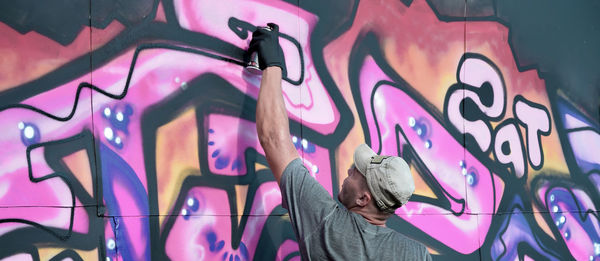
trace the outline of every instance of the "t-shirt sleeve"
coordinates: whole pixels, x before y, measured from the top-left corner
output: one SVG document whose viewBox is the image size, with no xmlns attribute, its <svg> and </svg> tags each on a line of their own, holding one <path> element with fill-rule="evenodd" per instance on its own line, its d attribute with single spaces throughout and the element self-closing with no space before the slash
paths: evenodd
<svg viewBox="0 0 600 261">
<path fill-rule="evenodd" d="M 420 247 L 421 251 L 420 250 L 421 254 L 418 259 L 421 260 L 428 261 L 432 261 L 432 258 L 426 247 L 422 243 L 418 243 Z"/>
<path fill-rule="evenodd" d="M 302 163 L 301 159 L 297 158 L 288 164 L 282 175 L 280 186 L 282 194 L 282 206 L 288 210 L 292 225 L 298 236 L 303 239 L 318 227 L 323 220 L 338 206 L 328 192 L 311 176 L 306 168 Z"/>
</svg>

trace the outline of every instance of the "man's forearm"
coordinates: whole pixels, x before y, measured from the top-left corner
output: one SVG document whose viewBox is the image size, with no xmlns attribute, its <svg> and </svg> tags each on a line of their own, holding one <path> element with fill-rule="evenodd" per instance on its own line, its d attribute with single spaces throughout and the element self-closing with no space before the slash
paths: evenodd
<svg viewBox="0 0 600 261">
<path fill-rule="evenodd" d="M 290 161 L 297 157 L 297 153 L 290 138 L 289 122 L 282 94 L 281 80 L 282 78 L 282 70 L 278 67 L 268 67 L 263 72 L 259 93 L 256 115 L 257 132 L 261 145 L 265 152 L 268 163 L 278 183 L 279 183 L 282 173 L 285 168 Z"/>
<path fill-rule="evenodd" d="M 256 113 L 257 127 L 259 138 L 271 135 L 280 134 L 289 136 L 289 132 L 287 112 L 285 106 L 282 95 L 281 78 L 282 80 L 282 70 L 278 67 L 268 67 L 263 72 L 260 88 Z"/>
</svg>

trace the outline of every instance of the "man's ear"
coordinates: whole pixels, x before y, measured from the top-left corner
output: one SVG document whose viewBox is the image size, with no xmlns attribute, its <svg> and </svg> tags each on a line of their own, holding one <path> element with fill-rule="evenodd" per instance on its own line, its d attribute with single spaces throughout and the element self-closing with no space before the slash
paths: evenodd
<svg viewBox="0 0 600 261">
<path fill-rule="evenodd" d="M 361 207 L 364 207 L 368 205 L 368 204 L 371 200 L 372 199 L 370 193 L 363 191 L 361 195 L 356 200 L 356 204 Z"/>
</svg>

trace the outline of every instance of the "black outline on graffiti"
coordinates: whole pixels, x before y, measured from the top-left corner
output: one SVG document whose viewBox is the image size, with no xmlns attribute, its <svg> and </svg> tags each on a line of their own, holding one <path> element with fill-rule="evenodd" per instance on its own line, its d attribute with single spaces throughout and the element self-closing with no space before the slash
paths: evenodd
<svg viewBox="0 0 600 261">
<path fill-rule="evenodd" d="M 568 251 L 567 249 L 560 246 L 538 226 L 531 224 L 536 224 L 536 221 L 533 217 L 533 213 L 525 208 L 521 199 L 521 196 L 517 195 L 510 201 L 511 210 L 506 213 L 497 214 L 498 219 L 490 225 L 490 231 L 499 231 L 496 233 L 489 233 L 486 235 L 485 242 L 481 247 L 487 249 L 491 249 L 495 239 L 497 236 L 504 247 L 502 254 L 498 256 L 498 260 L 506 254 L 507 247 L 502 239 L 502 235 L 508 230 L 508 226 L 513 215 L 522 215 L 531 230 L 534 239 L 540 248 L 546 250 L 549 254 L 558 258 L 561 257 L 556 250 L 560 249 L 563 251 Z M 524 249 L 526 253 L 521 253 L 521 251 L 517 251 L 519 255 L 526 254 L 529 256 L 539 256 L 540 254 L 531 247 Z M 491 257 L 482 256 L 482 259 L 491 259 Z M 527 245 L 522 242 L 521 241 L 518 246 Z M 514 213 L 516 209 L 521 213 Z"/>
<path fill-rule="evenodd" d="M 294 85 L 299 85 L 303 82 L 305 73 L 304 66 L 305 64 L 304 59 L 304 55 L 300 43 L 294 38 L 286 34 L 280 33 L 280 38 L 284 39 L 290 42 L 295 46 L 297 51 L 300 58 L 300 64 L 299 68 L 301 68 L 300 73 L 299 79 L 295 80 L 290 79 L 287 75 L 287 65 L 283 69 L 283 79 Z M 255 31 L 257 27 L 248 22 L 238 19 L 234 17 L 230 17 L 228 21 L 228 27 L 241 39 L 247 39 L 249 32 Z M 245 61 L 249 60 L 249 57 L 245 56 L 243 60 Z"/>
<path fill-rule="evenodd" d="M 112 94 L 89 83 L 83 82 L 78 85 L 73 106 L 70 113 L 64 117 L 57 116 L 37 108 L 37 107 L 26 104 L 11 104 L 0 107 L 0 112 L 12 108 L 21 108 L 33 111 L 55 120 L 60 121 L 69 121 L 73 116 L 77 108 L 80 94 L 83 88 L 88 88 L 108 97 L 112 99 L 119 100 L 123 99 L 126 96 L 138 57 L 141 51 L 148 49 L 168 49 L 203 55 L 211 58 L 225 61 L 242 66 L 246 65 L 245 63 L 222 56 L 196 49 L 168 44 L 158 43 L 154 43 L 150 44 L 142 44 L 136 48 L 136 50 L 133 56 L 126 82 L 123 91 L 119 94 Z M 285 80 L 287 81 L 293 84 L 290 80 Z"/>
<path fill-rule="evenodd" d="M 545 210 L 545 215 L 542 216 L 553 234 L 554 238 L 558 238 L 557 245 L 562 248 L 561 253 L 567 253 L 570 259 L 575 259 L 570 254 L 570 252 L 566 245 L 558 228 L 554 225 L 554 221 L 550 215 L 550 211 L 544 203 L 548 197 L 548 194 L 552 189 L 559 188 L 565 189 L 570 195 L 576 206 L 576 210 L 567 209 L 567 212 L 574 214 L 578 214 L 582 221 L 586 221 L 591 216 L 598 220 L 600 220 L 599 212 L 589 209 L 584 209 L 579 202 L 577 197 L 571 189 L 574 188 L 582 190 L 591 199 L 593 204 L 597 204 L 593 199 L 595 190 L 589 190 L 586 185 L 593 182 L 581 183 L 581 185 L 576 185 L 574 181 L 567 179 L 567 177 L 561 177 L 546 174 L 542 175 L 537 175 L 532 181 L 532 193 L 534 193 L 534 203 L 541 209 Z M 543 187 L 546 187 L 543 201 L 536 192 Z"/>
<path fill-rule="evenodd" d="M 243 50 L 232 45 L 209 36 L 185 30 L 179 26 L 172 0 L 156 0 L 150 15 L 137 25 L 127 28 L 109 42 L 95 51 L 83 56 L 36 80 L 21 85 L 0 93 L 0 104 L 12 104 L 47 91 L 86 73 L 82 68 L 90 67 L 95 68 L 110 61 L 120 52 L 144 40 L 173 40 L 183 45 L 200 46 L 209 51 L 224 54 L 224 57 L 242 57 Z M 333 25 L 332 21 L 338 22 L 339 16 L 327 16 L 336 10 L 319 9 L 324 3 L 288 1 L 293 4 L 300 5 L 316 14 L 321 15 L 310 39 L 311 51 L 316 71 L 340 112 L 340 123 L 333 134 L 323 135 L 296 122 L 292 122 L 292 131 L 301 135 L 329 150 L 331 165 L 334 196 L 337 192 L 335 150 L 354 123 L 353 116 L 328 71 L 323 58 L 323 47 L 332 40 L 350 28 L 359 4 L 354 2 L 344 23 Z M 561 112 L 557 107 L 560 86 L 555 86 L 553 81 L 546 80 L 552 116 L 555 120 L 557 132 L 561 144 L 568 170 L 571 179 L 584 188 L 598 210 L 600 204 L 598 192 L 589 180 L 587 175 L 596 174 L 595 170 L 583 174 L 577 164 L 567 136 L 572 131 L 588 130 L 588 128 L 565 130 L 560 118 Z M 402 229 L 402 233 L 410 233 L 427 242 L 447 258 L 463 259 L 476 256 L 488 250 L 493 242 L 489 238 L 499 230 L 503 221 L 493 220 L 486 238 L 480 249 L 469 256 L 460 255 L 436 242 L 432 237 L 405 223 L 398 218 L 392 218 L 388 225 L 395 229 Z M 497 210 L 507 209 L 515 204 L 507 199 L 519 196 L 525 199 L 533 196 L 534 200 L 525 201 L 523 208 L 531 212 L 531 204 L 536 198 L 536 189 L 525 191 L 521 182 L 511 183 L 514 179 L 505 174 L 502 167 L 489 159 L 489 154 L 476 153 L 473 155 L 494 173 L 499 173 L 506 185 L 506 192 Z M 26 228 L 0 236 L 0 242 L 6 242 L 0 255 L 9 256 L 15 253 L 30 253 L 35 260 L 39 260 L 37 247 L 22 240 L 25 236 L 43 242 L 54 242 L 57 238 L 49 238 L 37 229 Z M 452 17 L 440 15 L 430 0 L 426 0 L 440 21 L 456 21 L 460 22 L 475 21 L 493 21 L 506 26 L 508 30 L 508 43 L 513 50 L 512 31 L 509 24 L 493 16 L 479 17 Z M 526 219 L 535 236 L 542 236 L 542 242 L 561 253 L 569 253 L 567 248 L 546 236 L 531 215 L 527 215 Z M 152 257 L 156 257 L 154 247 L 160 244 L 157 236 L 161 233 L 156 216 L 149 216 L 150 222 Z M 259 242 L 269 241 L 264 236 L 270 228 L 280 228 L 288 226 L 278 215 L 268 219 L 262 232 Z M 80 248 L 79 244 L 89 239 L 73 233 L 68 242 L 60 242 L 71 247 Z M 98 241 L 92 240 L 97 245 L 100 257 L 104 258 L 104 234 L 102 226 L 99 230 Z M 159 2 L 162 4 L 167 24 L 153 22 Z M 520 72 L 536 68 L 539 78 L 552 79 L 545 73 L 540 71 L 537 65 L 521 66 L 517 65 Z M 442 124 L 455 139 L 464 143 L 465 139 L 449 126 Z M 150 210 L 155 202 L 151 196 L 157 197 L 149 182 L 148 189 Z M 80 199 L 77 190 L 79 184 L 77 179 L 73 179 L 72 192 Z M 377 62 L 390 77 L 395 77 L 394 71 Z M 562 182 L 553 174 L 542 176 L 552 182 Z M 518 244 L 519 254 L 529 252 L 526 246 Z M 80 88 L 89 88 L 93 90 L 94 85 L 84 86 L 79 85 L 76 95 L 78 97 Z M 539 175 L 530 183 L 535 185 L 543 177 Z M 98 188 L 96 193 L 102 193 L 101 183 L 95 183 Z M 424 108 L 430 108 L 431 113 L 436 113 L 429 104 L 424 103 Z M 553 225 L 547 214 L 543 215 L 547 223 Z M 515 50 L 512 59 L 518 61 Z M 91 145 L 96 146 L 94 137 L 92 137 Z M 350 61 L 349 71 L 360 68 L 353 68 Z M 410 5 L 410 1 L 403 1 L 406 6 Z M 96 200 L 101 200 L 102 196 L 96 195 Z M 69 120 L 55 116 L 57 120 Z M 370 136 L 364 136 L 370 144 Z M 78 98 L 76 98 L 73 111 L 76 107 Z M 90 233 L 95 231 L 90 224 Z M 219 102 L 208 102 L 218 106 Z M 355 47 L 362 41 L 358 39 Z M 246 155 L 247 159 L 254 156 Z M 7 108 L 1 107 L 0 111 Z M 357 102 L 357 108 L 361 108 Z"/>
<path fill-rule="evenodd" d="M 0 239 L 0 245 L 4 246 L 0 254 L 0 258 L 6 257 L 21 251 L 29 246 L 33 246 L 38 243 L 51 243 L 58 246 L 67 245 L 84 250 L 90 250 L 96 248 L 96 238 L 103 238 L 103 231 L 102 220 L 95 219 L 96 215 L 94 198 L 102 192 L 94 191 L 94 195 L 90 195 L 79 181 L 64 163 L 63 158 L 75 152 L 83 150 L 87 152 L 89 164 L 93 167 L 93 139 L 92 134 L 88 129 L 71 137 L 59 140 L 35 144 L 27 147 L 28 178 L 32 183 L 37 183 L 54 178 L 59 178 L 68 186 L 71 197 L 71 206 L 41 206 L 51 208 L 70 208 L 69 229 L 52 228 L 28 220 L 18 219 L 1 219 L 0 223 L 7 223 L 11 222 L 29 225 L 28 227 L 19 228 L 3 235 Z M 31 151 L 39 148 L 44 148 L 44 157 L 49 166 L 55 172 L 35 178 L 31 166 Z M 88 224 L 87 235 L 73 231 L 73 224 L 76 208 L 83 208 L 88 217 Z M 95 168 L 90 168 L 91 180 L 95 181 L 96 176 Z M 75 205 L 76 197 L 80 200 L 82 206 Z M 39 233 L 40 229 L 45 233 Z M 93 185 L 92 189 L 97 188 Z"/>
<path fill-rule="evenodd" d="M 517 132 L 519 138 L 520 144 L 519 143 L 523 158 L 523 177 L 517 178 L 516 172 L 515 168 L 514 163 L 502 163 L 498 161 L 498 164 L 502 165 L 505 169 L 508 168 L 510 174 L 514 177 L 518 179 L 523 181 L 527 180 L 528 174 L 528 167 L 527 152 L 525 149 L 525 145 L 521 129 L 517 120 L 513 118 L 510 118 L 503 121 L 496 126 L 495 130 L 499 130 L 503 127 L 508 125 L 513 124 Z M 492 151 L 494 158 L 497 159 L 497 154 L 495 150 L 497 131 L 492 132 L 492 142 L 491 147 L 493 148 Z M 513 153 L 511 150 L 511 154 Z"/>
<path fill-rule="evenodd" d="M 415 151 L 413 146 L 403 130 L 398 123 L 395 123 L 396 139 L 396 147 L 400 148 L 400 141 L 398 133 L 402 134 L 402 139 L 408 144 L 402 147 L 402 150 L 396 151 L 399 156 L 405 157 L 405 155 L 399 152 L 407 150 L 411 156 L 407 158 L 407 161 L 412 162 L 420 175 L 421 175 L 437 197 L 436 199 L 418 195 L 411 196 L 411 201 L 427 203 L 450 211 L 453 215 L 458 216 L 463 214 L 466 207 L 466 200 L 463 198 L 458 199 L 450 195 L 437 181 L 429 169 Z M 370 95 L 371 113 L 372 113 L 378 135 L 378 139 L 381 145 L 381 133 L 375 108 L 374 107 L 374 100 L 375 94 L 378 88 L 384 85 L 398 89 L 403 92 L 408 94 L 414 101 L 424 101 L 424 97 L 417 97 L 413 96 L 404 90 L 411 88 L 408 86 L 402 86 L 402 85 L 387 81 L 378 81 L 375 85 Z M 450 200 L 462 206 L 460 211 L 456 211 L 451 208 Z M 368 127 L 364 127 L 367 136 Z M 359 113 L 366 113 L 359 109 Z"/>
<path fill-rule="evenodd" d="M 486 62 L 497 74 L 501 79 L 504 98 L 503 98 L 502 113 L 497 117 L 491 117 L 479 110 L 477 114 L 486 125 L 491 137 L 493 137 L 494 127 L 493 129 L 490 121 L 498 121 L 504 118 L 506 112 L 507 96 L 506 84 L 502 73 L 495 63 L 488 58 L 478 53 L 465 53 L 460 59 L 457 66 L 456 75 L 457 83 L 451 85 L 446 93 L 444 100 L 444 109 L 443 113 L 445 122 L 449 126 L 448 131 L 451 127 L 454 132 L 461 133 L 460 136 L 452 135 L 458 137 L 462 136 L 461 139 L 465 139 L 461 143 L 465 144 L 466 149 L 470 152 L 476 154 L 482 153 L 489 154 L 493 148 L 493 138 L 491 139 L 487 151 L 481 151 L 474 136 L 466 130 L 461 131 L 450 121 L 447 109 L 450 96 L 456 91 L 465 90 L 469 90 L 479 95 L 481 91 L 479 87 L 471 86 L 460 81 L 460 69 L 465 61 L 468 59 L 477 59 Z M 463 109 L 460 113 L 464 119 L 467 112 L 464 104 L 467 100 L 464 96 L 461 102 L 464 106 L 459 106 Z"/>
<path fill-rule="evenodd" d="M 157 181 L 156 168 L 153 163 L 156 157 L 156 130 L 161 126 L 173 120 L 184 109 L 196 108 L 196 120 L 198 135 L 198 150 L 200 158 L 200 170 L 201 176 L 188 176 L 184 181 L 178 197 L 173 206 L 162 230 L 158 230 L 159 225 L 156 219 L 151 221 L 151 235 L 160 235 L 160 241 L 152 241 L 153 247 L 152 257 L 160 259 L 167 258 L 164 248 L 168 232 L 179 215 L 181 206 L 186 203 L 187 191 L 193 187 L 204 186 L 222 189 L 226 191 L 231 209 L 232 248 L 237 248 L 240 243 L 256 190 L 262 182 L 273 181 L 272 175 L 266 173 L 260 175 L 254 171 L 255 162 L 267 166 L 266 159 L 255 150 L 249 148 L 244 151 L 245 165 L 248 173 L 241 176 L 225 176 L 212 173 L 208 166 L 207 140 L 208 126 L 205 119 L 209 114 L 214 113 L 229 115 L 254 122 L 256 101 L 252 98 L 243 94 L 237 89 L 217 75 L 209 74 L 204 74 L 188 83 L 189 87 L 177 96 L 149 108 L 144 113 L 142 121 L 144 156 L 146 160 L 146 171 L 149 189 L 150 215 L 158 215 L 159 211 L 156 197 Z M 234 185 L 249 185 L 248 192 L 241 220 L 238 225 L 237 203 Z M 288 222 L 282 234 L 287 236 L 281 239 L 281 243 L 288 239 L 296 240 Z M 301 124 L 292 120 L 290 124 L 293 135 L 299 135 Z M 278 206 L 270 215 L 281 217 L 286 211 Z M 323 146 L 330 151 L 331 158 L 335 144 Z M 279 222 L 276 217 L 267 222 Z M 265 227 L 273 226 L 273 224 L 267 223 Z M 331 165 L 333 171 L 336 165 Z M 210 96 L 204 95 L 211 92 Z M 166 106 L 170 110 L 164 110 Z M 335 178 L 333 173 L 331 179 Z M 309 139 L 312 143 L 314 139 Z"/>
<path fill-rule="evenodd" d="M 544 163 L 544 154 L 542 145 L 541 140 L 541 135 L 549 136 L 552 130 L 552 119 L 550 118 L 550 114 L 547 109 L 547 108 L 542 105 L 528 100 L 521 95 L 517 95 L 514 99 L 513 104 L 513 114 L 519 125 L 526 129 L 525 133 L 527 142 L 526 144 L 527 148 L 527 158 L 530 165 L 534 170 L 539 170 L 543 167 Z M 539 109 L 545 112 L 548 120 L 548 131 L 544 132 L 540 131 L 536 131 L 536 136 L 538 140 L 538 143 L 540 146 L 541 161 L 539 166 L 535 166 L 531 161 L 529 153 L 530 149 L 529 148 L 530 145 L 528 140 L 529 134 L 529 129 L 526 124 L 517 117 L 516 112 L 516 105 L 519 100 L 531 107 Z"/>
<path fill-rule="evenodd" d="M 68 249 L 61 252 L 55 256 L 50 259 L 49 261 L 59 261 L 69 258 L 74 261 L 84 261 L 78 253 L 70 249 Z"/>
<path fill-rule="evenodd" d="M 449 132 L 459 143 L 463 139 L 456 139 L 457 136 L 462 137 L 457 131 L 450 128 L 444 122 L 442 113 L 438 110 L 418 93 L 400 76 L 389 65 L 381 52 L 379 42 L 376 35 L 372 32 L 363 32 L 359 36 L 354 45 L 351 52 L 349 62 L 348 74 L 350 78 L 350 87 L 366 141 L 369 145 L 376 141 L 371 141 L 365 113 L 359 88 L 359 73 L 365 57 L 371 56 L 382 71 L 393 81 L 391 85 L 399 88 L 416 102 Z M 416 237 L 449 258 L 455 257 L 459 259 L 464 259 L 465 255 L 460 254 L 447 246 L 442 244 L 429 235 L 424 233 L 419 229 L 397 216 L 392 216 L 388 222 L 388 227 L 392 228 L 402 233 L 406 233 Z M 436 185 L 430 187 L 438 197 L 437 201 L 441 202 L 433 205 L 448 209 L 449 203 L 444 203 L 445 193 L 440 190 L 436 193 Z M 473 155 L 489 169 L 489 164 L 498 165 L 488 158 L 481 156 Z M 412 201 L 418 201 L 430 204 L 437 199 L 427 199 L 414 194 L 411 198 Z M 437 184 L 437 181 L 428 181 L 427 171 L 423 172 L 418 171 L 428 185 L 433 184 Z M 477 251 L 466 256 L 475 256 L 479 253 Z M 420 165 L 411 158 L 412 162 L 416 163 L 415 168 Z M 494 191 L 494 205 L 497 201 Z M 450 210 L 449 214 L 458 215 Z M 415 156 L 408 153 L 407 156 Z M 490 170 L 490 173 L 496 173 Z M 465 199 L 456 199 L 459 201 Z M 377 142 L 381 142 L 380 138 Z"/>
<path fill-rule="evenodd" d="M 573 107 L 570 101 L 566 100 L 565 93 L 560 90 L 563 86 L 560 86 L 558 81 L 555 76 L 550 73 L 541 70 L 539 65 L 535 63 L 524 66 L 519 64 L 519 58 L 515 50 L 517 46 L 515 46 L 513 25 L 497 16 L 497 11 L 494 7 L 494 15 L 477 17 L 457 17 L 442 15 L 435 7 L 431 0 L 426 0 L 439 20 L 446 22 L 464 22 L 489 21 L 498 23 L 508 28 L 508 37 L 507 42 L 510 47 L 512 58 L 519 72 L 531 70 L 535 70 L 540 79 L 544 79 L 546 86 L 550 109 L 550 118 L 554 120 L 557 132 L 565 161 L 568 168 L 568 173 L 537 174 L 530 184 L 531 189 L 527 194 L 531 195 L 533 199 L 537 198 L 536 193 L 537 189 L 533 189 L 542 178 L 554 182 L 563 183 L 562 179 L 557 177 L 557 175 L 563 175 L 568 176 L 577 184 L 582 187 L 591 198 L 596 209 L 600 209 L 600 193 L 588 178 L 591 173 L 600 173 L 600 171 L 596 170 L 586 173 L 582 173 L 578 166 L 568 138 L 569 130 L 565 129 L 564 123 L 562 121 L 562 110 L 559 109 L 559 102 L 563 105 Z M 555 246 L 560 246 L 561 259 L 572 259 L 569 250 L 562 244 L 555 244 Z M 545 214 L 548 212 L 542 212 L 547 224 L 552 225 L 552 221 Z M 510 204 L 503 199 L 500 206 L 507 206 Z M 496 0 L 492 0 L 492 6 L 497 7 Z M 521 194 L 523 190 L 515 190 L 517 195 Z M 535 204 L 539 206 L 539 202 L 535 199 L 534 202 L 528 202 Z M 579 115 L 586 118 L 591 122 L 595 122 L 584 115 Z M 582 112 L 576 108 L 575 111 Z M 543 235 L 546 233 L 539 232 Z M 538 226 L 530 226 L 533 228 Z"/>
<path fill-rule="evenodd" d="M 106 63 L 121 51 L 143 39 L 151 39 L 174 40 L 184 45 L 195 46 L 201 46 L 209 51 L 220 53 L 227 57 L 243 57 L 244 51 L 230 44 L 209 36 L 185 30 L 179 27 L 172 1 L 161 1 L 167 22 L 167 24 L 152 21 L 155 16 L 159 1 L 155 1 L 152 13 L 137 25 L 125 29 L 110 41 L 93 52 L 78 58 L 50 73 L 34 81 L 17 86 L 0 94 L 0 104 L 13 104 L 49 90 L 67 82 L 79 75 L 86 75 L 84 70 L 88 64 L 92 69 Z M 316 70 L 334 102 L 338 102 L 338 109 L 342 117 L 334 132 L 328 135 L 322 135 L 297 123 L 292 124 L 303 136 L 310 137 L 311 142 L 321 145 L 329 150 L 329 155 L 332 160 L 331 165 L 332 170 L 336 169 L 334 148 L 343 140 L 343 133 L 347 133 L 353 124 L 353 117 L 343 117 L 351 114 L 349 107 L 343 102 L 343 98 L 327 70 Z M 324 47 L 328 41 L 350 28 L 359 3 L 353 3 L 350 14 L 342 24 L 337 19 L 335 24 L 338 33 L 333 33 L 322 28 L 334 26 L 326 21 L 331 20 L 327 17 L 323 17 L 314 29 L 313 36 L 323 35 L 326 37 L 311 37 L 313 62 L 317 68 L 326 68 L 322 54 L 319 48 Z M 127 92 L 117 95 L 109 94 L 91 84 L 81 83 L 78 88 L 72 112 L 76 110 L 79 94 L 82 88 L 89 88 L 114 99 L 122 99 Z M 65 117 L 56 116 L 34 107 L 15 104 L 17 106 L 4 106 L 0 111 L 13 107 L 19 107 L 32 110 L 50 118 L 61 121 L 67 121 L 73 116 L 73 112 Z M 103 239 L 99 240 L 99 258 L 104 259 L 104 248 Z M 337 180 L 334 176 L 332 180 L 334 194 L 337 193 Z M 99 194 L 102 190 L 101 183 L 96 182 Z M 98 210 L 99 214 L 103 213 L 103 207 L 99 203 Z M 310 9 L 315 7 L 309 2 L 305 7 Z M 153 247 L 157 240 L 151 240 Z M 150 216 L 151 223 L 156 217 Z M 190 47 L 184 51 L 194 51 Z M 101 196 L 96 200 L 102 203 Z M 152 199 L 148 204 L 153 205 Z M 232 59 L 231 63 L 237 61 Z M 148 191 L 152 192 L 150 186 Z M 243 65 L 239 62 L 235 64 Z"/>
<path fill-rule="evenodd" d="M 561 106 L 568 107 L 566 108 L 580 113 L 576 116 L 582 117 L 589 122 L 593 122 L 590 118 L 580 112 L 576 109 L 574 104 L 565 98 L 559 91 L 554 92 L 548 92 L 549 100 L 554 101 L 550 103 L 552 116 L 555 119 L 554 124 L 556 124 L 557 133 L 561 141 L 568 141 L 566 142 L 560 142 L 561 146 L 571 179 L 577 184 L 583 187 L 591 198 L 596 209 L 600 209 L 600 200 L 594 200 L 600 198 L 600 193 L 589 179 L 589 175 L 595 172 L 594 170 L 584 174 L 579 167 L 569 140 L 568 135 L 572 129 L 566 129 L 562 119 L 562 115 L 566 113 L 561 109 Z M 593 128 L 597 126 L 589 126 Z M 555 87 L 558 91 L 558 87 L 554 86 Z M 600 170 L 597 170 L 599 174 Z"/>
</svg>

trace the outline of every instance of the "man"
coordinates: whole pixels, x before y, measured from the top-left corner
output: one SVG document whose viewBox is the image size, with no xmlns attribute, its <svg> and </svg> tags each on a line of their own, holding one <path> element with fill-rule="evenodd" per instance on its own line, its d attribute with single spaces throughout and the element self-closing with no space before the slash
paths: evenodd
<svg viewBox="0 0 600 261">
<path fill-rule="evenodd" d="M 379 156 L 363 143 L 354 151 L 354 163 L 349 170 L 338 197 L 344 207 L 340 207 L 311 175 L 303 164 L 290 138 L 289 123 L 281 91 L 282 69 L 284 65 L 283 55 L 278 40 L 278 25 L 269 23 L 270 30 L 260 28 L 255 31 L 248 52 L 258 52 L 260 67 L 263 71 L 256 112 L 256 119 L 258 136 L 273 174 L 281 189 L 283 205 L 289 212 L 291 222 L 300 247 L 300 252 L 303 260 L 431 260 L 430 256 L 423 245 L 404 236 L 385 226 L 386 220 L 393 215 L 395 210 L 406 203 L 414 191 L 414 184 L 410 170 L 405 161 L 399 157 Z"/>
</svg>

